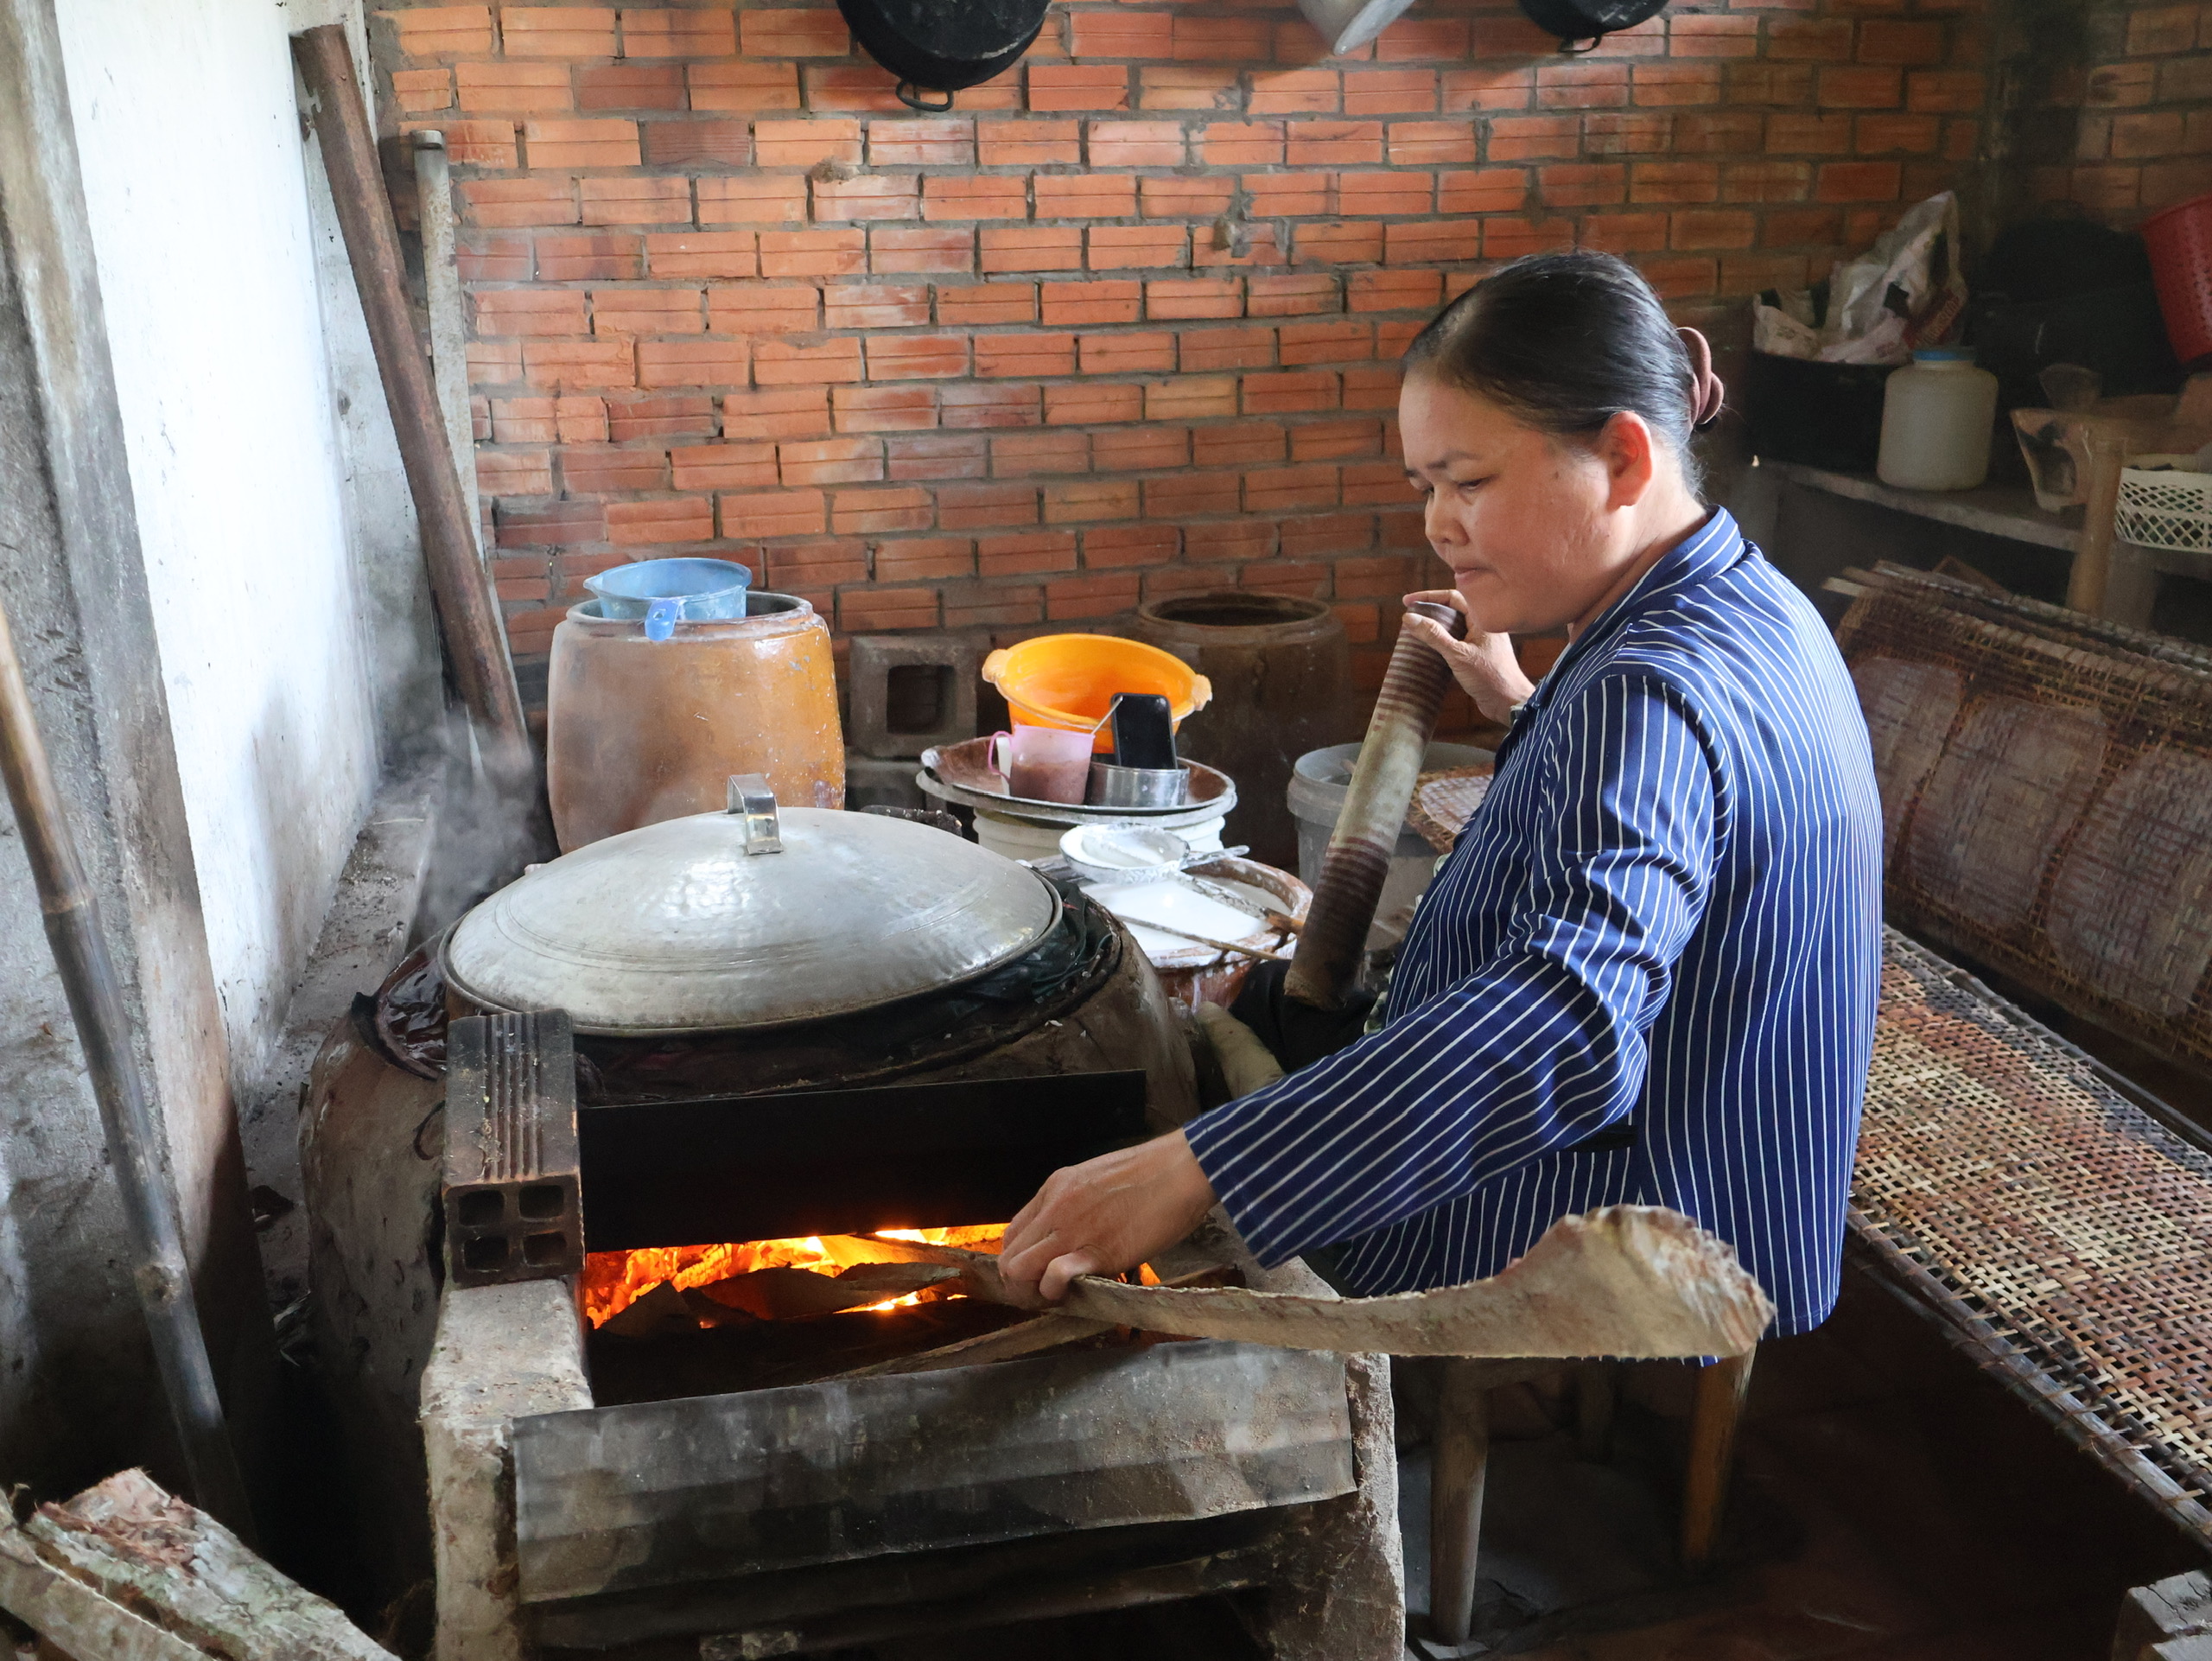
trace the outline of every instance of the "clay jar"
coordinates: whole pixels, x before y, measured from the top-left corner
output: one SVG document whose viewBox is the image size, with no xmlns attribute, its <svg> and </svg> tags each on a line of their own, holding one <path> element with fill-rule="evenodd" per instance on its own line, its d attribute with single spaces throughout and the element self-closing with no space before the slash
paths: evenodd
<svg viewBox="0 0 2212 1661">
<path fill-rule="evenodd" d="M 1349 644 L 1344 626 L 1325 602 L 1300 597 L 1220 590 L 1163 599 L 1143 605 L 1123 633 L 1174 654 L 1211 681 L 1213 699 L 1178 732 L 1179 753 L 1224 771 L 1236 782 L 1238 804 L 1228 820 L 1225 840 L 1249 844 L 1252 857 L 1279 868 L 1297 869 L 1297 828 L 1285 799 L 1295 760 L 1306 751 L 1357 738 L 1363 724 L 1351 687 Z"/>
<path fill-rule="evenodd" d="M 601 619 L 594 601 L 572 608 L 553 633 L 549 673 L 547 761 L 548 790 L 556 836 L 563 852 L 644 824 L 725 807 L 731 774 L 765 773 L 780 804 L 836 809 L 843 805 L 844 757 L 829 629 L 807 601 L 754 590 L 742 620 L 678 623 L 667 641 L 649 641 L 640 622 Z"/>
</svg>

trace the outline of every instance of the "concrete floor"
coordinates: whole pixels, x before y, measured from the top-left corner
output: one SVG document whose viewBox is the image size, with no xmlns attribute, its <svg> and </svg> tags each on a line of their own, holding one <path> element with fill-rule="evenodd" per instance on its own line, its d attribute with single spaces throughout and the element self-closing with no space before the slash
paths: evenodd
<svg viewBox="0 0 2212 1661">
<path fill-rule="evenodd" d="M 1853 1274 L 1839 1314 L 1821 1332 L 1763 1349 L 1742 1439 L 1730 1569 L 1702 1612 L 1571 1635 L 1518 1652 L 1525 1661 L 2105 1661 L 2119 1601 L 2126 1588 L 2205 1562 L 2183 1537 L 1968 1365 L 1885 1292 Z M 1224 1606 L 1173 1607 L 878 1651 L 877 1661 L 1052 1661 L 1145 1656 L 1148 1661 L 1228 1661 L 1255 1655 Z M 1659 1492 L 1687 1401 L 1682 1369 L 1645 1368 L 1630 1383 L 1619 1467 L 1636 1475 L 1635 1445 L 1659 1450 L 1644 1499 L 1657 1524 L 1611 1531 L 1623 1552 L 1649 1556 L 1653 1527 L 1671 1529 L 1672 1496 Z M 1542 1551 L 1541 1531 L 1494 1508 L 1488 1521 L 1502 1556 Z M 1577 1575 L 1605 1578 L 1588 1534 L 1552 1548 L 1554 1567 L 1575 1557 Z"/>
</svg>

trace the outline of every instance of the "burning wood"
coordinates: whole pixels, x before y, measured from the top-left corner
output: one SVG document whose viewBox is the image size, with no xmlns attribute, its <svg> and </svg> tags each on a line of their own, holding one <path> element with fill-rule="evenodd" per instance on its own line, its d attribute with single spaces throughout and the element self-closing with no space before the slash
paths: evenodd
<svg viewBox="0 0 2212 1661">
<path fill-rule="evenodd" d="M 881 1310 L 912 1306 L 928 1295 L 959 1295 L 951 1285 L 957 1271 L 886 1276 L 884 1268 L 910 1265 L 896 1242 L 995 1252 L 1003 1224 L 916 1230 L 884 1230 L 880 1236 L 824 1236 L 591 1254 L 586 1258 L 582 1289 L 585 1312 L 594 1327 L 602 1327 L 662 1285 L 678 1294 L 696 1293 L 728 1310 L 770 1320 L 856 1308 Z M 830 1282 L 817 1291 L 795 1280 L 800 1273 Z M 708 1324 L 715 1318 L 692 1298 L 687 1305 Z M 677 1305 L 664 1296 L 661 1308 L 672 1316 Z"/>
</svg>

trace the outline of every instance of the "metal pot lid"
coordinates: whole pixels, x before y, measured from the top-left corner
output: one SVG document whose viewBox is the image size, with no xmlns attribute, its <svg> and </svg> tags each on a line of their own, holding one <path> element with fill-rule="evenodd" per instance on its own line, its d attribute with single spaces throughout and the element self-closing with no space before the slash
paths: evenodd
<svg viewBox="0 0 2212 1661">
<path fill-rule="evenodd" d="M 479 1006 L 511 1010 L 567 1009 L 580 1033 L 632 1036 L 791 1025 L 862 1010 L 973 979 L 1032 949 L 1052 926 L 1060 907 L 1057 892 L 1033 870 L 938 830 L 883 817 L 831 810 L 775 807 L 764 799 L 752 813 L 709 813 L 658 823 L 592 843 L 529 873 L 474 908 L 447 938 L 443 966 L 449 984 Z"/>
</svg>

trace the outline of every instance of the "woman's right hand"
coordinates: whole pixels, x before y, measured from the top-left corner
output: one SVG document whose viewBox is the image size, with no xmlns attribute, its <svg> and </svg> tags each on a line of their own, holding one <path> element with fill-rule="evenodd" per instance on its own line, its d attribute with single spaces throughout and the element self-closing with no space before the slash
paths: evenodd
<svg viewBox="0 0 2212 1661">
<path fill-rule="evenodd" d="M 1468 620 L 1466 639 L 1457 641 L 1437 622 L 1409 611 L 1402 624 L 1444 657 L 1459 686 L 1467 693 L 1487 719 L 1502 725 L 1510 722 L 1512 709 L 1530 696 L 1535 685 L 1521 670 L 1510 634 L 1482 632 L 1476 626 L 1465 597 L 1457 591 L 1420 591 L 1402 596 L 1407 606 L 1424 602 L 1451 607 Z"/>
</svg>

